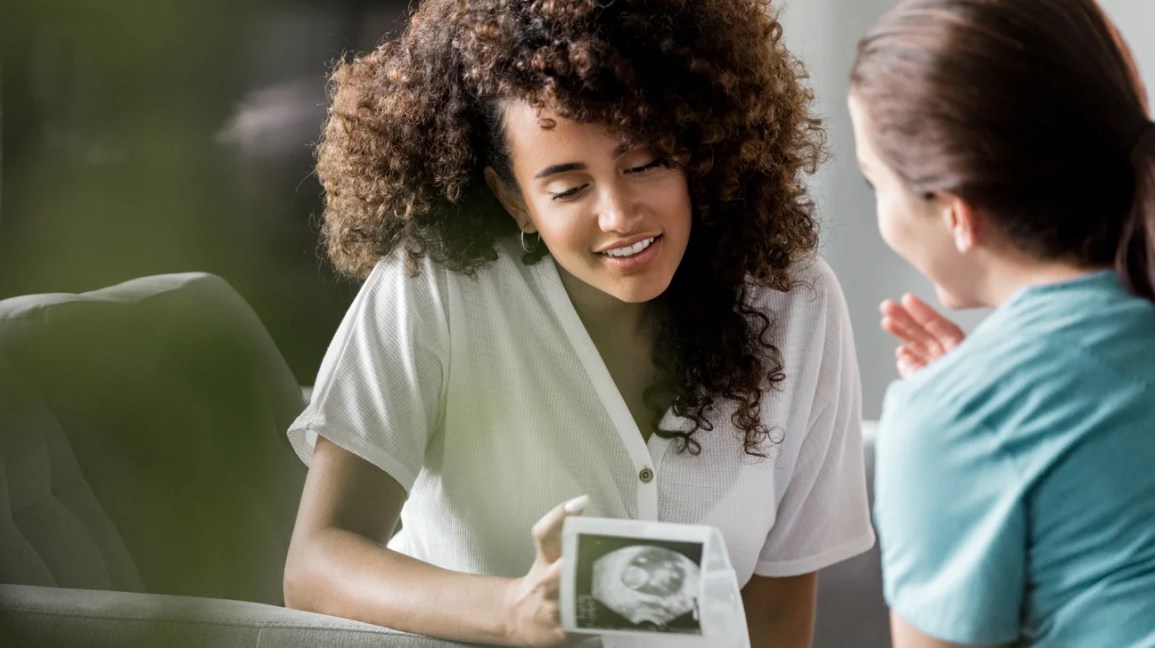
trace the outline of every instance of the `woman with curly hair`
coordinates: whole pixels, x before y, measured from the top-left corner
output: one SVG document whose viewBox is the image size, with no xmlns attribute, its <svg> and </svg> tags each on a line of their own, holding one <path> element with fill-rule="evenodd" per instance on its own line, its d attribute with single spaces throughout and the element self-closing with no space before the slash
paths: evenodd
<svg viewBox="0 0 1155 648">
<path fill-rule="evenodd" d="M 996 307 L 969 337 L 917 299 L 884 303 L 884 328 L 898 334 L 901 380 L 887 390 L 877 445 L 875 512 L 895 645 L 903 648 L 984 645 L 1155 647 L 1155 300 L 1155 129 L 1146 108 L 1146 94 L 1124 43 L 1094 0 L 901 0 L 861 42 L 852 74 L 850 106 L 862 171 L 877 190 L 879 228 L 888 245 L 934 282 L 940 300 L 950 308 Z"/>
<path fill-rule="evenodd" d="M 337 68 L 317 167 L 326 194 L 325 236 L 333 263 L 365 281 L 323 361 L 311 403 L 289 432 L 310 470 L 286 568 L 287 604 L 445 638 L 516 645 L 548 645 L 565 639 L 558 620 L 559 532 L 565 516 L 584 511 L 601 516 L 716 525 L 721 530 L 737 573 L 755 646 L 808 646 L 814 623 L 815 571 L 872 545 L 859 440 L 859 382 L 844 299 L 828 267 L 814 255 L 817 226 L 801 180 L 820 160 L 822 134 L 800 81 L 802 68 L 781 43 L 781 26 L 766 0 L 425 0 L 401 36 Z"/>
</svg>

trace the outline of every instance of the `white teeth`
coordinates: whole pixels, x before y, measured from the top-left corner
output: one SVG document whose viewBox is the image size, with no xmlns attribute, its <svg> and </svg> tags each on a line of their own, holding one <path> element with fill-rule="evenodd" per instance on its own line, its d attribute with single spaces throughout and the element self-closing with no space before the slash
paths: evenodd
<svg viewBox="0 0 1155 648">
<path fill-rule="evenodd" d="M 630 246 L 606 250 L 600 254 L 616 257 L 626 257 L 635 255 L 646 249 L 655 241 L 655 237 L 651 237 L 638 242 Z"/>
</svg>

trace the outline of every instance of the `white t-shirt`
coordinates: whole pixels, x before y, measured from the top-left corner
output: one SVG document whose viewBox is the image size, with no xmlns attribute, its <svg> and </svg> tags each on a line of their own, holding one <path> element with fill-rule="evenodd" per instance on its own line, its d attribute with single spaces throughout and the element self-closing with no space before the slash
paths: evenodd
<svg viewBox="0 0 1155 648">
<path fill-rule="evenodd" d="M 378 466 L 408 490 L 401 530 L 388 544 L 392 549 L 450 570 L 515 578 L 526 573 L 533 559 L 530 526 L 555 505 L 585 493 L 591 497 L 585 515 L 713 525 L 721 530 L 741 586 L 753 575 L 788 576 L 807 573 L 867 550 L 874 540 L 868 512 L 860 434 L 860 383 L 845 302 L 831 269 L 819 258 L 795 271 L 803 285 L 787 293 L 756 288 L 753 303 L 772 318 L 774 343 L 781 351 L 787 380 L 764 396 L 760 414 L 774 441 L 765 460 L 743 454 L 740 432 L 731 425 L 732 403 L 716 398 L 712 429 L 695 432 L 701 454 L 678 453 L 676 444 L 654 434 L 646 443 L 570 300 L 551 257 L 527 267 L 516 250 L 499 246 L 499 258 L 470 277 L 424 261 L 419 277 L 408 277 L 398 254 L 379 262 L 362 287 L 335 336 L 322 363 L 310 404 L 288 431 L 293 447 L 307 463 L 318 434 Z M 667 429 L 687 424 L 668 411 L 662 425 Z"/>
</svg>

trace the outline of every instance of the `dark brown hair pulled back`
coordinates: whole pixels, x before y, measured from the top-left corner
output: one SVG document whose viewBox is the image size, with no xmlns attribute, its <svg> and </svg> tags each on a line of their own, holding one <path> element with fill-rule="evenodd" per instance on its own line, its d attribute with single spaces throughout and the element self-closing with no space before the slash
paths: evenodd
<svg viewBox="0 0 1155 648">
<path fill-rule="evenodd" d="M 1131 291 L 1155 302 L 1155 123 L 1149 123 L 1143 126 L 1132 147 L 1131 159 L 1135 172 L 1135 195 L 1130 216 L 1124 227 L 1118 251 L 1116 265 Z"/>
<path fill-rule="evenodd" d="M 1151 135 L 1144 90 L 1125 43 L 1093 0 L 900 0 L 860 43 L 851 75 L 852 92 L 872 122 L 873 143 L 887 162 L 915 193 L 951 192 L 981 209 L 1017 248 L 1040 259 L 1063 260 L 1091 267 L 1114 265 L 1134 292 L 1155 302 L 1155 136 Z"/>
</svg>

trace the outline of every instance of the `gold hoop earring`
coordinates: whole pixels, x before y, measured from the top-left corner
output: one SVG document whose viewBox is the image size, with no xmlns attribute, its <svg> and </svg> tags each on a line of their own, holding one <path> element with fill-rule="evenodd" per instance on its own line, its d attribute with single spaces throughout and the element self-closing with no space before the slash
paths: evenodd
<svg viewBox="0 0 1155 648">
<path fill-rule="evenodd" d="M 539 232 L 537 233 L 538 235 L 537 241 L 533 248 L 528 247 L 526 243 L 525 238 L 526 231 L 522 228 L 520 236 L 520 241 L 521 247 L 525 253 L 530 254 L 536 251 L 541 244 L 542 240 Z"/>
</svg>

